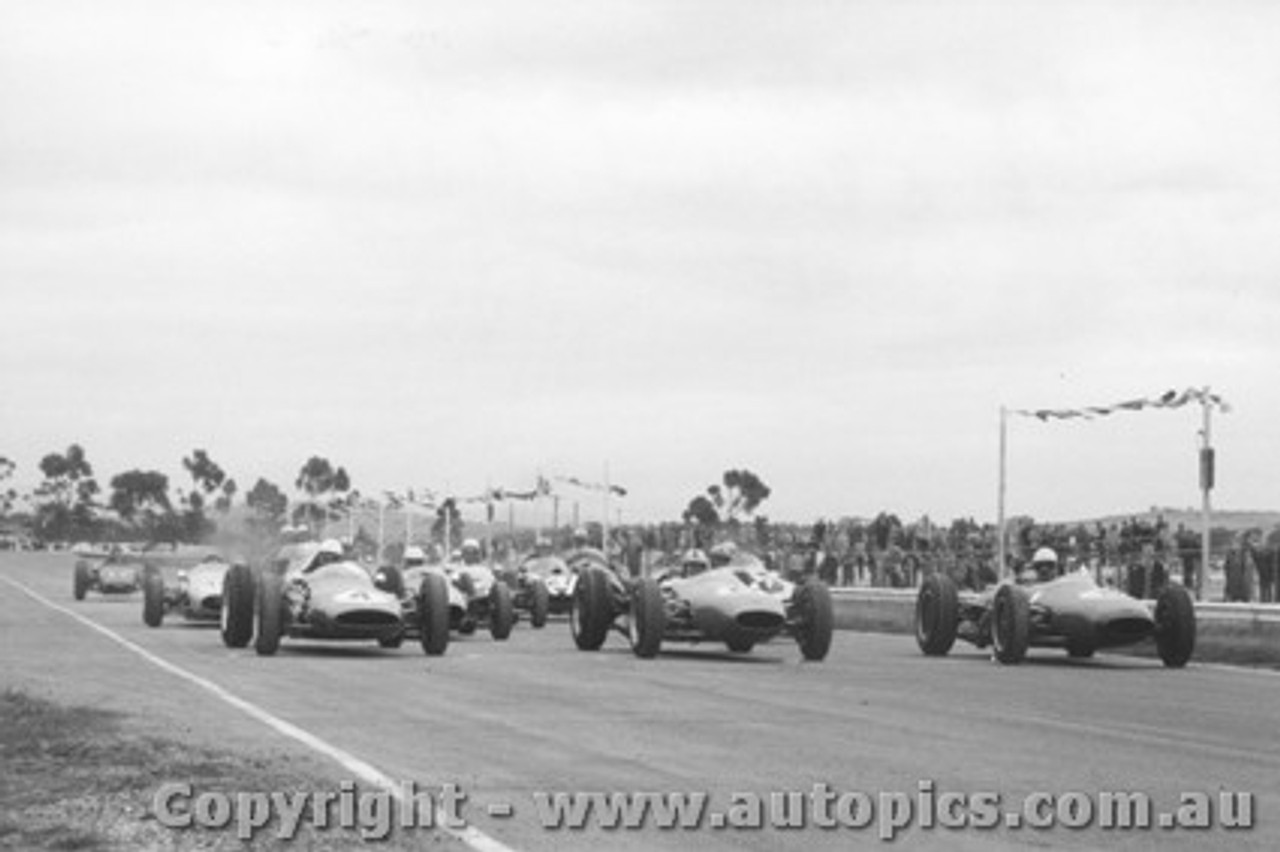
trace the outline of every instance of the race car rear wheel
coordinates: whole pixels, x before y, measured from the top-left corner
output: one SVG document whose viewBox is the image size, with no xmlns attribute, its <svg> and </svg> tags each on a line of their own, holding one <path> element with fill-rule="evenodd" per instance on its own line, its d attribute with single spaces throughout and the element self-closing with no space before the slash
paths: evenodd
<svg viewBox="0 0 1280 852">
<path fill-rule="evenodd" d="M 510 589 L 503 581 L 495 581 L 490 590 L 489 597 L 490 612 L 489 627 L 492 638 L 497 641 L 503 641 L 509 638 L 515 622 L 515 611 Z"/>
<path fill-rule="evenodd" d="M 915 619 L 915 632 L 918 645 L 924 654 L 932 656 L 943 656 L 949 653 L 957 637 L 959 618 L 959 605 L 956 585 L 950 576 L 942 573 L 935 573 L 925 577 L 917 596 Z"/>
<path fill-rule="evenodd" d="M 630 600 L 630 610 L 628 622 L 628 633 L 633 651 L 638 658 L 647 659 L 655 657 L 660 650 L 665 626 L 665 607 L 662 590 L 657 581 L 652 578 L 641 578 L 633 587 Z"/>
<path fill-rule="evenodd" d="M 614 616 L 608 578 L 602 568 L 584 565 L 581 569 L 575 588 L 570 615 L 570 629 L 576 645 L 582 651 L 596 651 L 603 645 Z"/>
<path fill-rule="evenodd" d="M 396 566 L 386 566 L 378 569 L 374 577 L 374 584 L 376 588 L 391 594 L 398 598 L 403 598 L 405 594 L 405 586 L 403 574 Z"/>
<path fill-rule="evenodd" d="M 220 621 L 222 638 L 226 646 L 232 648 L 244 648 L 252 638 L 254 625 L 255 587 L 252 571 L 247 564 L 238 563 L 231 566 L 224 576 Z"/>
<path fill-rule="evenodd" d="M 419 622 L 420 640 L 424 653 L 430 656 L 443 655 L 447 649 L 450 629 L 449 598 L 448 585 L 444 577 L 436 573 L 428 572 L 423 577 L 417 594 L 417 614 Z"/>
<path fill-rule="evenodd" d="M 88 563 L 83 560 L 77 560 L 74 569 L 74 586 L 73 588 L 75 600 L 79 601 L 84 599 L 91 583 L 90 569 Z"/>
<path fill-rule="evenodd" d="M 530 615 L 531 626 L 536 629 L 542 628 L 546 625 L 550 610 L 550 594 L 545 582 L 540 577 L 532 581 L 530 592 L 531 596 Z"/>
<path fill-rule="evenodd" d="M 273 570 L 267 570 L 262 573 L 258 586 L 257 609 L 257 631 L 255 639 L 255 649 L 259 656 L 273 656 L 278 650 L 283 628 L 282 619 L 284 603 L 283 596 L 283 578 Z"/>
<path fill-rule="evenodd" d="M 1192 600 L 1184 587 L 1169 585 L 1162 591 L 1157 599 L 1154 612 L 1155 636 L 1158 652 L 1165 666 L 1172 668 L 1181 668 L 1189 661 L 1194 650 L 1196 634 L 1196 618 Z"/>
<path fill-rule="evenodd" d="M 143 620 L 146 625 L 153 628 L 160 627 L 163 621 L 165 605 L 163 577 L 157 568 L 149 566 L 145 572 L 143 582 L 144 601 L 143 606 Z"/>
<path fill-rule="evenodd" d="M 834 625 L 833 604 L 829 588 L 822 581 L 808 580 L 796 588 L 794 610 L 796 617 L 795 637 L 805 660 L 822 661 L 828 653 L 832 642 Z"/>
<path fill-rule="evenodd" d="M 997 590 L 992 605 L 992 644 L 995 658 L 1002 664 L 1016 664 L 1024 659 L 1029 645 L 1030 625 L 1030 603 L 1026 589 L 1006 583 Z"/>
</svg>

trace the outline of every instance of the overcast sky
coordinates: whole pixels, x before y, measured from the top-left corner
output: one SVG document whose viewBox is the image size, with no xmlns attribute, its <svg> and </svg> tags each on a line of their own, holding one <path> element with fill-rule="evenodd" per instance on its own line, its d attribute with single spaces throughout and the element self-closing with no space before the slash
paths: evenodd
<svg viewBox="0 0 1280 852">
<path fill-rule="evenodd" d="M 428 486 L 467 495 L 491 485 L 530 488 L 538 471 L 626 485 L 623 518 L 671 517 L 727 468 L 750 467 L 774 489 L 762 512 L 789 521 L 891 510 L 905 517 L 996 516 L 999 408 L 1082 407 L 1208 384 L 1234 406 L 1212 422 L 1220 463 L 1215 503 L 1229 509 L 1280 507 L 1280 6 L 1259 2 L 458 2 L 7 2 L 0 7 L 0 454 L 18 462 L 17 483 L 35 484 L 41 456 L 80 442 L 102 483 L 128 468 L 158 469 L 184 485 L 181 458 L 202 447 L 247 489 L 260 475 L 288 487 L 311 454 L 345 466 L 362 492 Z M 1050 520 L 1197 502 L 1198 407 L 1079 422 L 1009 421 L 1009 510 Z M 589 517 L 598 498 L 565 487 Z"/>
</svg>

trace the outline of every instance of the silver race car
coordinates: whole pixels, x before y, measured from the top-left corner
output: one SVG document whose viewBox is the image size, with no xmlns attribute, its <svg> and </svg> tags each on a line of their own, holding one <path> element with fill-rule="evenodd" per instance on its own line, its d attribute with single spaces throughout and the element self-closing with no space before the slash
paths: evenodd
<svg viewBox="0 0 1280 852">
<path fill-rule="evenodd" d="M 781 634 L 794 637 L 805 660 L 818 661 L 826 658 L 833 636 L 833 607 L 829 589 L 817 580 L 795 585 L 770 572 L 754 556 L 719 547 L 715 566 L 701 550 L 686 552 L 679 568 L 658 576 L 630 579 L 611 566 L 600 551 L 584 550 L 569 559 L 570 567 L 579 573 L 569 622 L 575 642 L 580 650 L 599 650 L 611 629 L 627 635 L 634 653 L 641 658 L 656 657 L 664 641 L 722 643 L 732 652 L 745 653 Z"/>
<path fill-rule="evenodd" d="M 407 633 L 400 598 L 376 587 L 370 574 L 357 563 L 346 558 L 339 542 L 331 541 L 286 546 L 256 577 L 247 565 L 233 565 L 225 575 L 221 624 L 223 640 L 229 647 L 244 647 L 252 636 L 258 655 L 275 655 L 283 637 L 324 640 L 374 640 L 384 647 L 399 647 Z M 424 652 L 434 653 L 423 639 Z"/>
<path fill-rule="evenodd" d="M 81 556 L 74 564 L 73 590 L 74 598 L 78 601 L 84 599 L 90 590 L 106 595 L 129 594 L 142 588 L 144 560 L 138 556 L 127 553 L 117 547 L 105 553 Z"/>
<path fill-rule="evenodd" d="M 1033 572 L 1018 582 L 1005 582 L 986 592 L 960 592 L 949 575 L 935 574 L 926 577 L 916 598 L 915 631 L 918 645 L 925 655 L 940 656 L 948 654 L 958 637 L 982 649 L 991 646 L 995 660 L 1007 664 L 1021 663 L 1030 647 L 1062 648 L 1073 658 L 1088 658 L 1097 650 L 1130 645 L 1152 638 L 1165 667 L 1183 668 L 1194 652 L 1196 629 L 1195 608 L 1185 588 L 1173 584 L 1165 588 L 1154 602 L 1141 601 L 1113 588 L 1099 586 L 1087 569 L 1056 576 L 1057 556 L 1049 548 L 1041 548 L 1033 558 Z"/>
<path fill-rule="evenodd" d="M 167 612 L 176 611 L 189 621 L 219 622 L 221 616 L 223 589 L 225 576 L 231 564 L 220 554 L 210 552 L 190 568 L 178 570 L 176 585 L 166 585 L 161 572 L 156 566 L 150 566 L 144 571 L 143 582 L 144 601 L 143 620 L 149 627 L 160 627 Z"/>
</svg>

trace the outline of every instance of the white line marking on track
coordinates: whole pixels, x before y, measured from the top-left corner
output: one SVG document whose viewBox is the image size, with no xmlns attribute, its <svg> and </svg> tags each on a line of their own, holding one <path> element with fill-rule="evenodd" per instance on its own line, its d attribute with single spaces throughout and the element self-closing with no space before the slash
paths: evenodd
<svg viewBox="0 0 1280 852">
<path fill-rule="evenodd" d="M 19 582 L 8 577 L 0 577 L 5 582 L 48 608 L 66 615 L 100 633 L 161 669 L 204 689 L 242 712 L 338 763 L 358 778 L 385 790 L 398 800 L 402 806 L 407 806 L 401 785 L 367 762 L 237 696 L 215 683 L 188 671 L 150 652 L 104 626 L 72 610 L 51 601 Z M 511 848 L 471 826 L 462 829 L 454 829 L 441 824 L 443 815 L 438 810 L 433 821 L 440 829 L 478 852 L 516 852 Z"/>
</svg>

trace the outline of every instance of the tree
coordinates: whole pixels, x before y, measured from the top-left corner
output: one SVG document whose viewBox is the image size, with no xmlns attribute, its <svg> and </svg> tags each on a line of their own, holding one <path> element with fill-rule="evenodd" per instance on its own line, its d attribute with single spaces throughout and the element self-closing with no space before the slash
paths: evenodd
<svg viewBox="0 0 1280 852">
<path fill-rule="evenodd" d="M 16 490 L 10 487 L 0 491 L 0 518 L 4 517 L 11 511 L 18 496 Z M 6 457 L 0 455 L 0 483 L 4 482 L 12 476 L 16 469 L 16 464 Z"/>
<path fill-rule="evenodd" d="M 87 537 L 93 534 L 95 524 L 94 499 L 100 489 L 93 475 L 93 470 L 82 447 L 72 443 L 64 453 L 50 453 L 42 458 L 39 467 L 45 478 L 34 492 L 38 499 L 34 526 L 38 535 L 45 540 L 65 540 L 75 537 Z"/>
<path fill-rule="evenodd" d="M 432 539 L 441 542 L 446 556 L 454 548 L 460 545 L 463 538 L 464 523 L 456 501 L 452 496 L 442 501 L 436 511 L 436 517 L 432 525 Z M 446 518 L 448 527 L 448 541 L 445 536 Z"/>
<path fill-rule="evenodd" d="M 146 471 L 136 469 L 119 474 L 111 479 L 110 485 L 112 490 L 108 505 L 128 522 L 154 515 L 172 512 L 172 506 L 168 493 L 168 477 L 157 471 Z"/>
<path fill-rule="evenodd" d="M 293 513 L 293 523 L 306 522 L 310 525 L 321 525 L 328 520 L 331 509 L 336 502 L 345 499 L 341 496 L 352 488 L 350 479 L 345 469 L 339 466 L 335 468 L 326 458 L 313 456 L 302 466 L 294 485 L 307 496 L 307 500 L 296 507 Z M 323 499 L 326 495 L 332 495 L 334 499 L 329 500 L 327 506 Z"/>
<path fill-rule="evenodd" d="M 752 516 L 761 503 L 771 495 L 771 489 L 755 473 L 746 469 L 726 471 L 723 476 L 727 506 L 725 513 L 728 518 L 735 518 L 741 516 L 748 517 Z"/>
<path fill-rule="evenodd" d="M 234 494 L 234 482 L 227 479 L 224 470 L 202 449 L 195 449 L 190 457 L 183 457 L 183 465 L 193 480 L 193 489 L 180 497 L 187 508 L 182 517 L 183 537 L 188 541 L 197 542 L 213 531 L 214 525 L 205 517 L 205 507 L 210 497 L 229 482 Z M 220 496 L 215 504 L 224 513 L 231 503 Z"/>
<path fill-rule="evenodd" d="M 754 473 L 745 469 L 732 469 L 724 472 L 721 483 L 712 483 L 705 492 L 691 499 L 682 515 L 684 522 L 697 526 L 696 537 L 701 542 L 710 541 L 712 532 L 723 522 L 728 522 L 734 530 L 740 522 L 752 518 L 756 509 L 771 493 L 770 488 Z"/>
<path fill-rule="evenodd" d="M 246 494 L 245 502 L 251 511 L 249 525 L 260 533 L 271 535 L 278 533 L 287 511 L 288 498 L 278 486 L 263 478 L 259 478 L 251 490 Z"/>
</svg>

